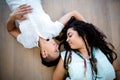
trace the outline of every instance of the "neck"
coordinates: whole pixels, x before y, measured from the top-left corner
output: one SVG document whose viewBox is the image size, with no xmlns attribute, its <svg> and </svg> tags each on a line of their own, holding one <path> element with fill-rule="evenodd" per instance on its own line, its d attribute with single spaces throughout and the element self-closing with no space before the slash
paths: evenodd
<svg viewBox="0 0 120 80">
<path fill-rule="evenodd" d="M 78 50 L 86 59 L 89 59 L 90 57 L 88 54 L 88 52 L 86 48 L 87 47 L 84 47 Z"/>
<path fill-rule="evenodd" d="M 40 37 L 39 38 L 39 47 L 43 45 L 44 43 L 45 45 L 46 39 L 44 39 Z"/>
</svg>

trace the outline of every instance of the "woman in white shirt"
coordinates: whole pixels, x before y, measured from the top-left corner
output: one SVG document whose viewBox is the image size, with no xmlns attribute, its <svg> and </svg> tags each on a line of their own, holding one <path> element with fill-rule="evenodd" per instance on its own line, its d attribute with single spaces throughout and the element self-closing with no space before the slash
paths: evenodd
<svg viewBox="0 0 120 80">
<path fill-rule="evenodd" d="M 117 57 L 116 53 L 111 49 L 108 47 L 108 43 L 105 40 L 106 36 L 95 28 L 96 27 L 92 24 L 87 23 L 82 21 L 76 20 L 75 19 L 73 16 L 70 21 L 68 23 L 66 27 L 64 27 L 63 32 L 63 33 L 59 38 L 62 42 L 61 41 L 61 45 L 64 45 L 65 51 L 61 52 L 61 58 L 57 66 L 53 75 L 53 80 L 63 80 L 67 75 L 66 80 L 113 80 L 116 78 L 115 73 L 115 71 L 112 65 L 113 62 Z M 113 57 L 114 56 L 116 57 Z"/>
</svg>

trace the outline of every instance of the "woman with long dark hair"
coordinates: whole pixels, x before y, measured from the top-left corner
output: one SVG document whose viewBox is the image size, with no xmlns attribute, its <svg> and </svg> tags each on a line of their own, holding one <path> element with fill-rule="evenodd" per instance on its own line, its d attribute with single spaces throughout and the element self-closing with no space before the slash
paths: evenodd
<svg viewBox="0 0 120 80">
<path fill-rule="evenodd" d="M 64 45 L 64 47 L 65 51 L 62 51 L 61 54 L 61 58 L 57 66 L 53 75 L 53 80 L 63 80 L 67 75 L 66 80 L 111 80 L 115 79 L 115 71 L 112 65 L 114 60 L 118 57 L 117 56 L 115 52 L 110 48 L 109 43 L 105 40 L 106 38 L 106 36 L 101 32 L 92 24 L 87 23 L 82 21 L 76 20 L 75 19 L 73 16 L 71 19 L 66 26 L 67 27 L 64 27 L 63 31 L 60 37 L 58 37 L 58 40 L 62 41 L 61 42 L 60 46 Z"/>
</svg>

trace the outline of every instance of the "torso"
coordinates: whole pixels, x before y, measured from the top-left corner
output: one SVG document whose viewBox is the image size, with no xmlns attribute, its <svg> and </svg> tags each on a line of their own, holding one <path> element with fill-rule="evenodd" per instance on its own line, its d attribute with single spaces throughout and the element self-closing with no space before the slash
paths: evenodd
<svg viewBox="0 0 120 80">
<path fill-rule="evenodd" d="M 41 37 L 45 39 L 52 39 L 52 38 L 57 36 L 60 32 L 62 29 L 64 25 L 58 22 L 54 22 L 50 19 L 49 15 L 45 13 L 43 9 L 41 4 L 41 0 L 5 0 L 9 3 L 8 4 L 12 11 L 13 10 L 14 10 L 19 6 L 23 4 L 27 4 L 31 6 L 33 9 L 32 13 L 27 14 L 25 15 L 27 18 L 28 19 L 23 21 L 17 20 L 18 24 L 19 22 L 19 27 L 21 34 L 17 36 L 17 41 L 21 43 L 25 48 L 29 48 L 38 47 L 38 43 L 39 37 Z"/>
<path fill-rule="evenodd" d="M 115 78 L 115 74 L 113 66 L 111 64 L 103 53 L 98 49 L 97 51 L 96 49 L 95 56 L 97 60 L 97 65 L 98 73 L 98 77 L 101 77 L 96 79 L 98 80 L 113 80 Z M 68 67 L 69 70 L 68 71 L 70 75 L 71 79 L 67 78 L 66 80 L 84 80 L 84 60 L 77 55 L 76 56 L 75 52 L 72 52 L 72 60 L 70 64 L 68 65 L 69 69 Z M 87 64 L 86 79 L 87 80 L 92 80 L 92 73 L 90 61 L 86 59 Z M 65 53 L 66 52 L 62 52 L 61 55 L 62 55 L 62 59 L 64 59 Z"/>
</svg>

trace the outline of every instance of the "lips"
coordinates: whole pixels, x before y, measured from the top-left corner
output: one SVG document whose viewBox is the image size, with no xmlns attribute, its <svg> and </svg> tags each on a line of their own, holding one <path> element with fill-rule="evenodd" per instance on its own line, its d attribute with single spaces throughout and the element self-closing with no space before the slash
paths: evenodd
<svg viewBox="0 0 120 80">
<path fill-rule="evenodd" d="M 69 42 L 68 42 L 69 45 L 73 44 Z"/>
</svg>

